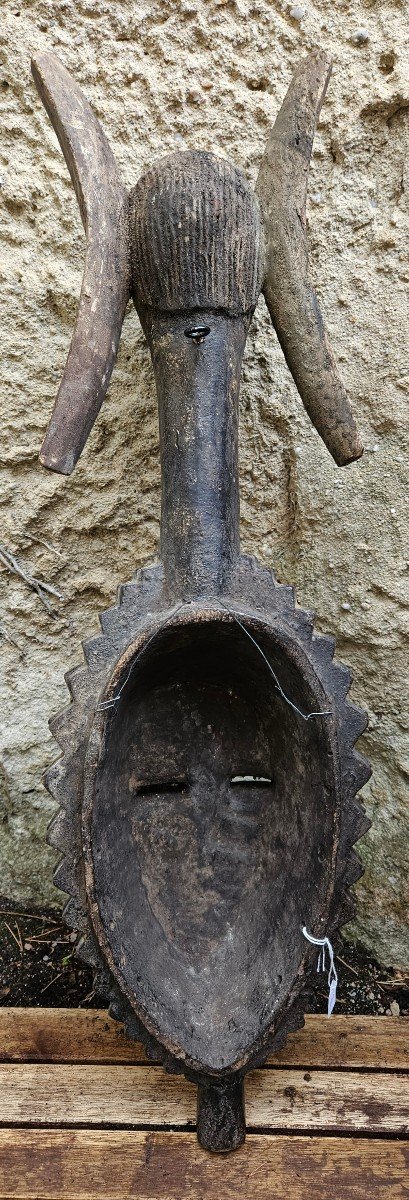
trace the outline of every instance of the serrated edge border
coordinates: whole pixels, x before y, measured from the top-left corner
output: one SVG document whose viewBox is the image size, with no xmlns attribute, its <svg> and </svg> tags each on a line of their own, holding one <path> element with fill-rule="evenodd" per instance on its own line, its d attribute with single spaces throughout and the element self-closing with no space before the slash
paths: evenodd
<svg viewBox="0 0 409 1200">
<path fill-rule="evenodd" d="M 147 1030 L 120 989 L 104 959 L 88 914 L 84 879 L 81 835 L 82 775 L 88 737 L 98 702 L 115 665 L 131 642 L 163 612 L 170 618 L 179 605 L 169 603 L 164 590 L 162 564 L 141 569 L 131 582 L 120 587 L 118 603 L 100 616 L 102 634 L 83 642 L 85 664 L 68 671 L 65 676 L 71 699 L 70 705 L 50 721 L 50 728 L 63 753 L 45 774 L 44 784 L 60 806 L 50 824 L 47 835 L 49 844 L 63 853 L 54 871 L 54 884 L 70 897 L 63 911 L 64 919 L 80 936 L 75 948 L 75 953 L 93 969 L 96 988 L 108 1002 L 110 1015 L 124 1024 L 127 1036 L 142 1042 L 149 1057 L 161 1062 L 168 1071 L 182 1073 L 200 1083 L 200 1073 L 174 1056 Z M 296 604 L 294 588 L 277 583 L 272 572 L 260 566 L 255 558 L 241 556 L 234 584 L 227 596 L 206 598 L 198 606 L 203 609 L 225 608 L 248 617 L 252 615 L 271 624 L 272 614 L 302 646 L 331 703 L 336 723 L 342 772 L 342 811 L 334 890 L 327 932 L 330 937 L 355 914 L 355 902 L 349 891 L 364 870 L 353 847 L 371 825 L 356 794 L 370 777 L 371 769 L 366 759 L 354 749 L 355 743 L 368 724 L 366 714 L 347 699 L 353 675 L 343 663 L 334 662 L 335 638 L 313 634 L 314 615 Z M 287 1000 L 285 1011 L 272 1032 L 238 1073 L 242 1073 L 263 1062 L 268 1053 L 284 1044 L 288 1033 L 303 1026 L 308 977 L 299 994 Z M 251 601 L 242 597 L 251 594 Z"/>
</svg>

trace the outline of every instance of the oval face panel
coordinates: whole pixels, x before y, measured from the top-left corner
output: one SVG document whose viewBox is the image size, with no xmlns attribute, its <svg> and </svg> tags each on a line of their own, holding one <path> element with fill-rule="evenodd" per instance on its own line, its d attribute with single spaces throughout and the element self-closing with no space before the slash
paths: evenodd
<svg viewBox="0 0 409 1200">
<path fill-rule="evenodd" d="M 169 1050 L 204 1070 L 221 1071 L 242 1063 L 284 1008 L 307 951 L 301 926 L 316 930 L 328 914 L 338 799 L 329 718 L 319 716 L 306 721 L 285 701 L 258 649 L 235 622 L 215 619 L 166 627 L 124 663 L 114 705 L 106 711 L 98 761 L 88 765 L 88 799 L 83 817 L 88 853 L 89 899 L 98 941 L 121 987 L 148 1027 Z M 292 652 L 268 627 L 250 625 L 286 696 L 305 714 L 323 707 Z"/>
</svg>

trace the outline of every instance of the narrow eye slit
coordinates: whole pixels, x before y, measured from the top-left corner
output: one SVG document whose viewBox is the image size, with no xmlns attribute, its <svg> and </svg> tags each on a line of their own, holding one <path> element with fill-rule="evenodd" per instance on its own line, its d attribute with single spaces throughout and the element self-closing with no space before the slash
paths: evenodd
<svg viewBox="0 0 409 1200">
<path fill-rule="evenodd" d="M 241 776 L 237 775 L 230 778 L 230 785 L 235 787 L 238 786 L 261 788 L 266 787 L 271 787 L 273 783 L 272 778 L 257 776 Z"/>
<path fill-rule="evenodd" d="M 186 329 L 184 332 L 186 337 L 191 340 L 195 342 L 195 344 L 200 345 L 204 340 L 211 332 L 210 327 L 202 326 L 198 326 L 191 329 Z"/>
<path fill-rule="evenodd" d="M 142 796 L 171 793 L 173 794 L 186 792 L 188 788 L 188 783 L 184 780 L 172 779 L 170 780 L 160 780 L 149 782 L 139 781 L 132 789 L 137 795 Z"/>
</svg>

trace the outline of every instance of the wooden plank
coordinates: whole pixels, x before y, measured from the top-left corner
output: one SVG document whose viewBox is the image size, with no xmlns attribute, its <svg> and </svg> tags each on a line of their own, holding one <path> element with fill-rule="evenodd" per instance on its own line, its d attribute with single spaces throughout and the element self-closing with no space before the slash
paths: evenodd
<svg viewBox="0 0 409 1200">
<path fill-rule="evenodd" d="M 122 1025 L 110 1018 L 105 1010 L 18 1008 L 1 1008 L 0 1013 L 0 1062 L 19 1061 L 106 1063 L 145 1063 L 147 1058 L 142 1046 L 125 1038 Z"/>
<path fill-rule="evenodd" d="M 380 1016 L 376 1017 L 346 1016 L 334 1014 L 329 1018 L 325 1016 L 307 1015 L 304 1029 L 289 1037 L 286 1046 L 269 1060 L 275 1065 L 321 1068 L 387 1070 L 409 1070 L 409 1018 Z"/>
<path fill-rule="evenodd" d="M 0 1125 L 66 1126 L 73 1125 L 118 1127 L 146 1125 L 180 1127 L 194 1125 L 196 1116 L 196 1088 L 183 1077 L 166 1074 L 161 1067 L 129 1066 L 8 1064 L 0 1068 Z M 252 1072 L 246 1079 L 246 1118 L 248 1128 L 281 1131 L 309 1131 L 385 1133 L 403 1136 L 409 1131 L 409 1091 L 407 1077 L 391 1074 L 318 1071 L 311 1072 L 270 1069 Z"/>
<path fill-rule="evenodd" d="M 0 1013 L 0 1062 L 15 1061 L 27 1061 L 103 1063 L 143 1063 L 147 1061 L 145 1052 L 139 1043 L 131 1042 L 124 1037 L 122 1026 L 108 1017 L 105 1010 L 1 1008 Z M 306 1028 L 290 1036 L 285 1047 L 269 1060 L 276 1066 L 282 1066 L 354 1069 L 409 1070 L 409 1018 L 336 1016 L 328 1017 L 311 1015 L 306 1017 Z"/>
<path fill-rule="evenodd" d="M 18 1130 L 11 1132 L 0 1131 L 0 1200 L 125 1200 L 226 1200 L 305 1200 L 408 1200 L 409 1145 L 401 1142 L 358 1139 L 284 1137 L 249 1135 L 243 1148 L 226 1157 L 211 1155 L 201 1150 L 193 1134 L 131 1132 L 47 1131 Z"/>
<path fill-rule="evenodd" d="M 368 1074 L 322 1071 L 309 1072 L 289 1070 L 275 1071 L 271 1069 L 251 1073 L 246 1094 L 247 1127 L 302 1131 L 328 1131 L 339 1132 L 394 1133 L 400 1137 L 409 1134 L 409 1090 L 407 1077 L 390 1074 Z"/>
</svg>

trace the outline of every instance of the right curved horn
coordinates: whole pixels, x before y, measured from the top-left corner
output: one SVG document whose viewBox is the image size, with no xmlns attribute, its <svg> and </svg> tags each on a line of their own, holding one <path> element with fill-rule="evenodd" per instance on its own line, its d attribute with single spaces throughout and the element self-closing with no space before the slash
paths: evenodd
<svg viewBox="0 0 409 1200">
<path fill-rule="evenodd" d="M 314 134 L 331 73 L 331 62 L 323 52 L 315 51 L 306 58 L 295 73 L 269 138 L 261 164 L 256 189 L 262 214 L 266 241 L 267 265 L 263 290 L 273 323 L 288 365 L 309 416 L 337 464 L 344 465 L 360 457 L 363 450 L 353 416 L 326 334 L 316 294 L 308 279 L 308 250 L 305 230 L 308 175 Z"/>
<path fill-rule="evenodd" d="M 128 194 L 120 181 L 116 163 L 105 134 L 81 90 L 57 58 L 49 52 L 32 60 L 32 71 L 37 89 L 53 125 L 63 151 L 76 193 L 86 234 L 86 257 L 81 293 L 75 328 L 64 373 L 40 455 L 43 465 L 55 471 L 70 474 L 78 460 L 105 396 L 116 356 L 125 310 L 130 294 L 130 258 L 128 216 Z"/>
</svg>

